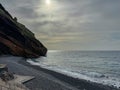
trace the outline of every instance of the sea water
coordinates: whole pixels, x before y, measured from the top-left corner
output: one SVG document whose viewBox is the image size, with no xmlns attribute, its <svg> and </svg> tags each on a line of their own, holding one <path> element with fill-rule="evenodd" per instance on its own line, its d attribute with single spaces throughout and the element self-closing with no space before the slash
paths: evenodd
<svg viewBox="0 0 120 90">
<path fill-rule="evenodd" d="M 94 82 L 101 83 L 107 85 L 113 85 L 117 87 L 120 87 L 120 51 L 48 51 L 47 56 L 48 57 L 43 57 L 36 59 L 30 59 L 26 61 L 30 63 L 30 64 L 37 65 L 41 67 L 56 71 L 57 72 L 62 73 L 66 75 L 68 75 L 75 78 L 83 79 L 88 80 Z"/>
</svg>

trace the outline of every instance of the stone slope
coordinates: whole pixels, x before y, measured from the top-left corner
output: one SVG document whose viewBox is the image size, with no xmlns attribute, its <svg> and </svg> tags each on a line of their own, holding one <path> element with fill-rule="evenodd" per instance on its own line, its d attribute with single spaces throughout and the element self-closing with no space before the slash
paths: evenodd
<svg viewBox="0 0 120 90">
<path fill-rule="evenodd" d="M 13 18 L 4 8 L 0 3 L 0 53 L 1 55 L 6 54 L 14 55 L 19 56 L 25 57 L 28 58 L 36 58 L 40 56 L 45 56 L 47 52 L 47 48 L 39 41 L 35 38 L 34 33 L 33 33 L 23 25 L 21 23 L 17 22 L 17 18 Z"/>
</svg>

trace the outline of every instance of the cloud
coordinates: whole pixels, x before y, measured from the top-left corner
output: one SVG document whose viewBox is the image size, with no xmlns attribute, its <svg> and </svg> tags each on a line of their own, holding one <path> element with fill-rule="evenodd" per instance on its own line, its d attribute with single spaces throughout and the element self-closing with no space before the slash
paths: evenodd
<svg viewBox="0 0 120 90">
<path fill-rule="evenodd" d="M 18 21 L 22 22 L 24 24 L 35 33 L 37 38 L 45 44 L 48 48 L 49 49 L 67 49 L 94 50 L 111 50 L 115 49 L 116 50 L 120 50 L 120 45 L 119 47 L 120 41 L 120 36 L 119 38 L 120 30 L 120 26 L 119 28 L 120 20 L 120 11 L 119 13 L 120 7 L 120 0 L 69 0 L 51 0 L 51 2 L 50 6 L 49 6 L 45 4 L 45 0 L 1 0 L 1 2 L 12 15 L 18 17 Z"/>
</svg>

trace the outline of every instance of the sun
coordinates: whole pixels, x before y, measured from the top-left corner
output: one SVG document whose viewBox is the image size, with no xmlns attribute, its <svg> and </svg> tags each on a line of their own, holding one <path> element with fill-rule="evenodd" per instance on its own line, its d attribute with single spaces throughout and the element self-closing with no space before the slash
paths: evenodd
<svg viewBox="0 0 120 90">
<path fill-rule="evenodd" d="M 49 5 L 51 4 L 51 1 L 50 0 L 46 0 L 46 4 Z"/>
</svg>

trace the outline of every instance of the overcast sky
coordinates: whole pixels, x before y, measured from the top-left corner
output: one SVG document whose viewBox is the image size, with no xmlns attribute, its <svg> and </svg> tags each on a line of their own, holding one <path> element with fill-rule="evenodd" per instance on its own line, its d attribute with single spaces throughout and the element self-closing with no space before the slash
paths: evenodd
<svg viewBox="0 0 120 90">
<path fill-rule="evenodd" d="M 50 50 L 120 50 L 120 0 L 0 0 L 0 4 L 1 2 L 5 8 L 13 15 L 11 16 L 17 17 L 19 22 L 23 23 L 27 27 L 33 32 L 34 32 L 37 38 Z"/>
</svg>

